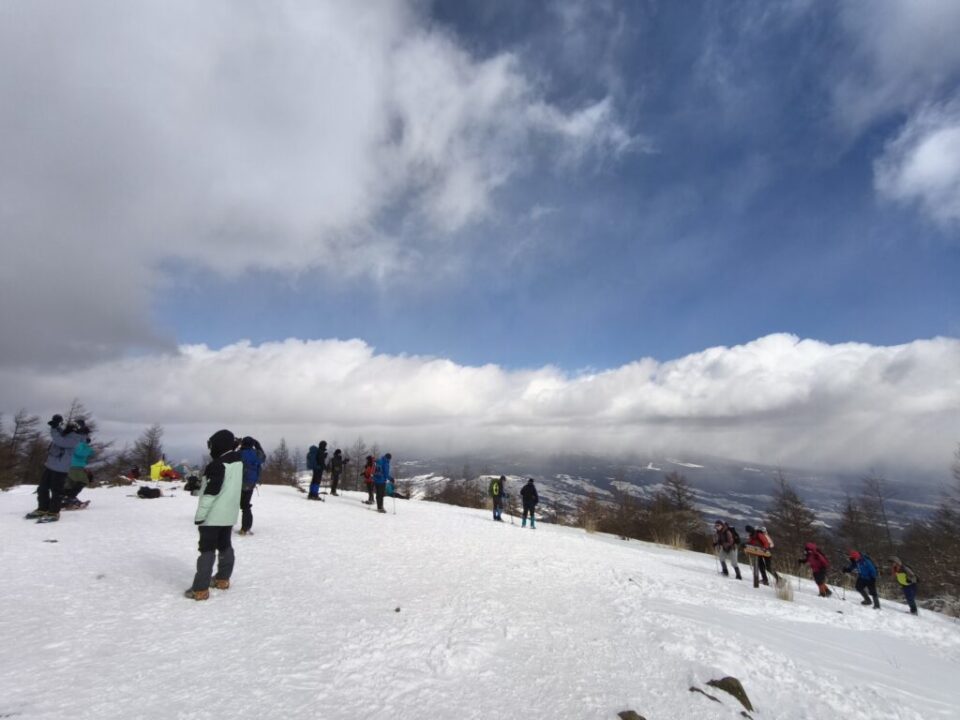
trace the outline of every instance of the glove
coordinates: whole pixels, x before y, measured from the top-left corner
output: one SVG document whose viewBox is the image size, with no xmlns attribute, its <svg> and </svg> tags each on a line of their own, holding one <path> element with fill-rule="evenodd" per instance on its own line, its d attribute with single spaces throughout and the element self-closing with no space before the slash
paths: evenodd
<svg viewBox="0 0 960 720">
<path fill-rule="evenodd" d="M 55 414 L 47 424 L 51 427 L 57 427 L 63 422 L 63 417 L 59 414 Z"/>
</svg>

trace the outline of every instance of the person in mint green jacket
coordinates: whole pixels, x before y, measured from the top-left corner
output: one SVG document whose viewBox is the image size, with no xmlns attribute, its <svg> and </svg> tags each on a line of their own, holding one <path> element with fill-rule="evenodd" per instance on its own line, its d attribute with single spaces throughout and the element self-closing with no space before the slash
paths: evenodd
<svg viewBox="0 0 960 720">
<path fill-rule="evenodd" d="M 237 522 L 240 512 L 240 502 L 243 480 L 243 464 L 236 437 L 229 430 L 219 430 L 207 442 L 212 460 L 204 470 L 199 493 L 199 499 L 195 520 L 199 533 L 199 553 L 193 585 L 185 593 L 185 597 L 196 600 L 205 600 L 209 598 L 209 587 L 228 590 L 235 560 L 231 540 L 232 528 Z M 217 573 L 213 578 L 213 569 L 216 561 Z"/>
</svg>

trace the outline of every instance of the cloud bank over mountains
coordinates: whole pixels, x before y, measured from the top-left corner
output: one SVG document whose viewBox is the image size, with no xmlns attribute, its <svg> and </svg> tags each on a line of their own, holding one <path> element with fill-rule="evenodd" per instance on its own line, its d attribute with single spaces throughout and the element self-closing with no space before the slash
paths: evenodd
<svg viewBox="0 0 960 720">
<path fill-rule="evenodd" d="M 852 343 L 833 345 L 779 333 L 736 347 L 718 347 L 667 362 L 645 359 L 610 370 L 569 374 L 552 367 L 512 371 L 493 365 L 467 367 L 442 358 L 382 355 L 360 340 L 289 340 L 254 346 L 244 341 L 218 350 L 188 345 L 169 355 L 124 359 L 62 373 L 0 374 L 0 381 L 14 392 L 6 399 L 38 411 L 59 411 L 75 395 L 82 399 L 108 432 L 131 438 L 141 431 L 145 421 L 163 423 L 170 446 L 202 448 L 206 436 L 221 426 L 256 435 L 271 446 L 284 436 L 290 445 L 306 445 L 322 436 L 345 445 L 359 437 L 416 452 L 467 452 L 489 448 L 600 452 L 658 451 L 707 453 L 719 456 L 833 470 L 898 469 L 909 480 L 910 472 L 948 476 L 960 414 L 960 340 L 940 338 L 887 348 Z"/>
</svg>

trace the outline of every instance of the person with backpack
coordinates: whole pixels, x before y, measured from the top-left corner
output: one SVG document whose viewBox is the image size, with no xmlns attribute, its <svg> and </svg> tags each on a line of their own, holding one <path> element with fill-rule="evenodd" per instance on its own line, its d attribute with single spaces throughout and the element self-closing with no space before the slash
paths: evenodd
<svg viewBox="0 0 960 720">
<path fill-rule="evenodd" d="M 91 437 L 90 431 L 87 427 L 84 420 L 81 418 L 76 421 L 77 431 L 84 436 L 74 449 L 71 460 L 71 464 L 65 484 L 62 503 L 62 509 L 67 510 L 83 509 L 89 505 L 89 501 L 80 501 L 78 496 L 90 481 L 90 475 L 86 467 L 90 459 L 94 455 L 94 451 L 90 443 Z"/>
<path fill-rule="evenodd" d="M 364 467 L 362 472 L 365 486 L 368 496 L 367 500 L 363 503 L 370 505 L 374 504 L 374 476 L 376 467 L 375 463 L 375 459 L 373 455 L 367 455 Z"/>
<path fill-rule="evenodd" d="M 829 567 L 829 562 L 826 556 L 818 548 L 816 544 L 809 542 L 804 545 L 804 557 L 797 560 L 797 565 L 807 564 L 811 572 L 816 585 L 817 585 L 820 597 L 830 597 L 832 592 L 826 583 L 826 578 Z"/>
<path fill-rule="evenodd" d="M 35 520 L 39 523 L 55 522 L 59 520 L 65 481 L 71 464 L 74 450 L 86 435 L 77 431 L 77 424 L 71 422 L 62 427 L 63 417 L 56 413 L 47 424 L 50 429 L 50 442 L 43 472 L 36 491 L 38 504 L 37 509 L 26 514 L 24 518 Z"/>
<path fill-rule="evenodd" d="M 344 459 L 340 449 L 336 449 L 330 461 L 331 486 L 330 494 L 335 496 L 338 495 L 338 489 L 340 478 L 344 470 L 345 466 L 350 460 Z"/>
<path fill-rule="evenodd" d="M 320 441 L 317 446 L 310 446 L 307 456 L 307 468 L 312 471 L 312 476 L 307 499 L 319 501 L 322 500 L 319 493 L 326 461 L 327 453 L 326 449 L 327 445 L 326 441 Z"/>
<path fill-rule="evenodd" d="M 738 546 L 740 542 L 740 538 L 734 527 L 721 520 L 717 520 L 714 526 L 715 530 L 714 543 L 721 566 L 721 574 L 729 577 L 728 561 L 735 573 L 736 580 L 743 580 L 737 561 L 738 557 Z"/>
<path fill-rule="evenodd" d="M 918 581 L 918 575 L 908 566 L 903 563 L 899 557 L 895 556 L 890 556 L 891 568 L 892 575 L 900 587 L 910 610 L 910 614 L 918 615 L 918 609 L 915 601 Z"/>
<path fill-rule="evenodd" d="M 531 529 L 535 529 L 535 508 L 539 501 L 538 493 L 533 478 L 529 478 L 527 483 L 523 487 L 520 492 L 523 510 L 522 513 L 522 527 L 526 527 L 527 518 L 529 513 Z"/>
<path fill-rule="evenodd" d="M 241 527 L 239 534 L 244 536 L 253 534 L 252 527 L 253 522 L 252 507 L 252 497 L 255 489 L 260 482 L 262 467 L 266 459 L 266 455 L 258 441 L 250 436 L 242 438 L 240 455 L 243 465 L 243 485 L 240 498 L 240 505 L 242 513 Z"/>
<path fill-rule="evenodd" d="M 878 576 L 877 568 L 867 554 L 851 549 L 848 553 L 849 564 L 841 572 L 846 573 L 857 572 L 856 589 L 864 598 L 861 604 L 867 606 L 872 604 L 874 609 L 880 609 L 879 599 L 876 584 Z"/>
<path fill-rule="evenodd" d="M 386 490 L 387 482 L 394 482 L 391 473 L 391 463 L 392 457 L 391 453 L 386 453 L 376 463 L 374 474 L 374 480 L 377 509 L 378 513 L 385 513 L 384 504 L 384 497 Z"/>
<path fill-rule="evenodd" d="M 779 577 L 769 564 L 772 553 L 773 543 L 763 526 L 756 528 L 748 524 L 745 528 L 749 538 L 743 546 L 745 551 L 750 557 L 753 574 L 753 585 L 757 588 L 761 583 L 767 587 L 769 583 L 767 575 L 768 571 L 777 581 Z"/>
<path fill-rule="evenodd" d="M 503 501 L 506 495 L 505 490 L 505 486 L 506 478 L 502 474 L 499 478 L 491 478 L 488 488 L 488 492 L 493 501 L 493 520 L 502 522 L 502 515 Z"/>
<path fill-rule="evenodd" d="M 194 520 L 199 534 L 199 556 L 192 585 L 183 595 L 189 599 L 200 601 L 209 599 L 209 587 L 225 590 L 229 588 L 236 557 L 231 543 L 232 527 L 236 524 L 240 511 L 240 498 L 243 487 L 244 463 L 234 434 L 224 429 L 216 432 L 208 440 L 207 445 L 212 459 L 203 472 L 198 505 Z M 215 562 L 217 566 L 217 573 L 213 576 Z"/>
</svg>

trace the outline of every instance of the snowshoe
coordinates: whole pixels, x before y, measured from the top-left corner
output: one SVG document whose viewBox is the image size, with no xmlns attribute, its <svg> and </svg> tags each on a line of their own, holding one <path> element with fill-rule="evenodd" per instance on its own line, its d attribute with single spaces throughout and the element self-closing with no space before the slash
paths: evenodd
<svg viewBox="0 0 960 720">
<path fill-rule="evenodd" d="M 46 511 L 43 511 L 38 509 L 30 512 L 25 515 L 25 519 L 30 519 L 35 520 L 46 515 Z"/>
<path fill-rule="evenodd" d="M 215 588 L 219 590 L 225 590 L 229 589 L 230 585 L 229 579 L 222 579 L 214 578 L 211 582 L 210 587 Z"/>
<path fill-rule="evenodd" d="M 386 514 L 386 510 L 382 508 L 378 508 L 377 512 Z"/>
<path fill-rule="evenodd" d="M 45 513 L 37 519 L 36 523 L 45 523 L 56 522 L 60 520 L 59 513 Z"/>
<path fill-rule="evenodd" d="M 207 600 L 209 599 L 209 590 L 205 589 L 199 590 L 188 589 L 184 594 L 184 597 L 198 601 Z"/>
<path fill-rule="evenodd" d="M 873 605 L 872 600 L 868 599 L 861 601 L 860 605 L 866 606 Z"/>
<path fill-rule="evenodd" d="M 254 531 L 247 529 L 242 529 L 238 531 L 238 535 L 245 536 L 250 535 L 254 535 Z"/>
</svg>

